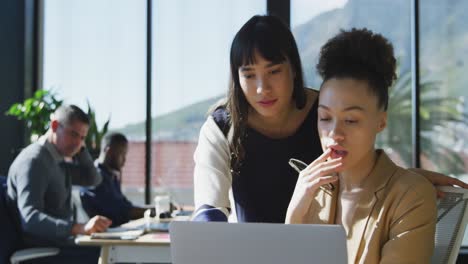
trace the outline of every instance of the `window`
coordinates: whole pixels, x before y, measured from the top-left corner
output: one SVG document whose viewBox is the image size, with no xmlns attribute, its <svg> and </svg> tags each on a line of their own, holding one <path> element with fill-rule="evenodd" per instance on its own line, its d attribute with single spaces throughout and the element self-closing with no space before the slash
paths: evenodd
<svg viewBox="0 0 468 264">
<path fill-rule="evenodd" d="M 466 122 L 468 115 L 468 105 L 464 102 L 468 95 L 466 87 L 468 80 L 466 73 L 468 69 L 468 31 L 466 27 L 468 23 L 464 15 L 459 8 L 467 8 L 468 4 L 462 1 L 447 3 L 433 0 L 422 2 L 420 7 L 421 19 L 421 30 L 420 35 L 421 49 L 420 54 L 421 96 L 422 120 L 421 118 L 422 166 L 428 169 L 436 170 L 448 174 L 467 177 L 468 161 L 468 126 Z"/>
<path fill-rule="evenodd" d="M 145 121 L 146 73 L 146 1 L 110 0 L 85 0 L 73 1 L 49 0 L 44 2 L 43 73 L 43 81 L 42 85 L 45 89 L 52 90 L 67 103 L 76 104 L 86 111 L 88 101 L 96 113 L 98 128 L 102 127 L 106 120 L 110 119 L 110 130 L 122 132 L 128 136 L 130 141 L 129 151 L 126 164 L 123 170 L 123 190 L 133 202 L 143 202 L 144 180 L 144 145 L 145 138 L 144 127 L 137 127 L 132 124 Z"/>
<path fill-rule="evenodd" d="M 175 0 L 173 1 L 155 1 L 153 12 L 153 84 L 152 113 L 153 117 L 152 154 L 152 184 L 154 189 L 153 193 L 168 192 L 171 196 L 174 202 L 181 204 L 193 204 L 193 153 L 197 144 L 199 131 L 206 118 L 208 107 L 227 93 L 229 74 L 229 53 L 231 42 L 235 34 L 246 21 L 253 15 L 266 13 L 266 1 L 253 1 L 245 0 L 237 1 L 227 0 L 193 1 Z"/>
<path fill-rule="evenodd" d="M 123 191 L 131 200 L 138 203 L 144 203 L 145 165 L 146 77 L 146 1 L 114 0 L 98 0 L 71 1 L 47 0 L 44 7 L 43 87 L 54 91 L 67 103 L 76 104 L 86 110 L 88 101 L 96 112 L 98 126 L 102 127 L 106 120 L 110 117 L 110 130 L 124 133 L 130 140 L 129 151 L 123 173 Z M 175 203 L 192 204 L 193 153 L 197 143 L 199 130 L 206 117 L 207 108 L 226 93 L 229 75 L 229 48 L 235 33 L 252 15 L 266 13 L 266 1 L 247 1 L 216 0 L 195 2 L 178 0 L 174 1 L 153 1 L 152 92 L 153 135 L 152 152 L 152 174 L 153 194 L 169 191 Z"/>
<path fill-rule="evenodd" d="M 449 2 L 431 0 L 420 2 L 420 40 L 421 116 L 421 163 L 424 168 L 438 171 L 468 180 L 468 106 L 465 101 L 468 96 L 466 86 L 468 79 L 468 22 L 463 11 L 468 9 L 468 1 L 453 1 Z M 463 246 L 468 246 L 468 232 L 465 232 Z"/>
</svg>

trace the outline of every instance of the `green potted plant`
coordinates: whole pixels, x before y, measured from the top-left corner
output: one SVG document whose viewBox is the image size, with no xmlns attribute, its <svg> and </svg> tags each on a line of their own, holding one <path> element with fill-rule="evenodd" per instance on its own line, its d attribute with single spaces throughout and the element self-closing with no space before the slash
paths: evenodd
<svg viewBox="0 0 468 264">
<path fill-rule="evenodd" d="M 97 159 L 99 155 L 100 151 L 101 143 L 103 136 L 107 133 L 109 124 L 110 122 L 110 118 L 105 122 L 101 130 L 99 130 L 96 121 L 96 115 L 94 109 L 91 108 L 89 101 L 87 101 L 88 107 L 88 111 L 87 113 L 90 119 L 90 125 L 86 139 L 85 138 L 86 145 L 93 159 Z"/>
<path fill-rule="evenodd" d="M 49 126 L 50 116 L 56 109 L 62 105 L 63 101 L 57 98 L 55 92 L 40 89 L 36 91 L 32 97 L 26 99 L 21 103 L 16 103 L 12 105 L 6 113 L 6 115 L 13 116 L 20 120 L 26 121 L 26 125 L 30 134 L 30 139 L 32 143 L 48 130 Z"/>
</svg>

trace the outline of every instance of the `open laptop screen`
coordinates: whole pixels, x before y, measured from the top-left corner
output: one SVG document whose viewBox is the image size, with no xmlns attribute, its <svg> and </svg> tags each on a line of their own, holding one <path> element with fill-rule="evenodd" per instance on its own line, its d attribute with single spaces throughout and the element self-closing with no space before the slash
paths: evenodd
<svg viewBox="0 0 468 264">
<path fill-rule="evenodd" d="M 347 263 L 346 236 L 342 226 L 334 225 L 296 225 L 253 223 L 190 222 L 176 222 L 170 223 L 171 251 L 172 260 L 174 264 L 234 264 L 245 263 L 262 264 L 289 263 L 302 264 L 319 263 L 323 264 L 330 263 L 336 264 Z"/>
</svg>

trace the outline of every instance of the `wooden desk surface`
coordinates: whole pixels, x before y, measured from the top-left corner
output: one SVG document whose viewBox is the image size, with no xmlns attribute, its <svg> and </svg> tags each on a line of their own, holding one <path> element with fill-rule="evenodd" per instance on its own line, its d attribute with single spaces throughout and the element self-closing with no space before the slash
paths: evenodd
<svg viewBox="0 0 468 264">
<path fill-rule="evenodd" d="M 169 232 L 151 232 L 143 235 L 134 240 L 110 239 L 100 239 L 92 238 L 89 236 L 80 236 L 75 239 L 76 244 L 84 246 L 97 246 L 101 247 L 101 251 L 99 263 L 104 264 L 124 262 L 125 263 L 171 263 L 170 240 Z M 121 226 L 127 228 L 133 228 L 140 227 L 145 224 L 146 220 L 144 219 L 137 219 Z M 189 219 L 189 217 L 176 217 L 175 219 L 171 219 L 171 221 L 185 221 Z"/>
<path fill-rule="evenodd" d="M 89 236 L 80 236 L 75 239 L 75 243 L 79 245 L 98 246 L 125 245 L 132 246 L 143 246 L 147 245 L 152 246 L 170 246 L 170 240 L 169 233 L 165 232 L 151 232 L 141 236 L 134 240 L 108 239 L 93 239 Z M 131 228 L 138 227 L 144 225 L 146 220 L 143 218 L 141 219 L 133 220 L 128 223 L 122 225 L 122 227 Z M 185 221 L 189 219 L 189 217 L 185 216 L 183 217 L 177 217 L 173 219 L 164 221 Z"/>
</svg>

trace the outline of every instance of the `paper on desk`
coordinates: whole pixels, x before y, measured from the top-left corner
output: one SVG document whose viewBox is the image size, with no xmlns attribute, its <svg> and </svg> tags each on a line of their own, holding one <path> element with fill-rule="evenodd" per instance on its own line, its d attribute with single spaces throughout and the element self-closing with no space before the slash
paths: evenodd
<svg viewBox="0 0 468 264">
<path fill-rule="evenodd" d="M 127 227 L 123 226 L 119 226 L 117 227 L 107 228 L 106 232 L 104 233 L 111 233 L 124 232 L 128 231 L 143 230 L 144 228 L 139 227 L 141 226 Z"/>
<path fill-rule="evenodd" d="M 170 234 L 168 233 L 153 233 L 155 234 L 151 234 L 151 238 L 156 239 L 170 239 Z"/>
<path fill-rule="evenodd" d="M 141 229 L 132 229 L 117 227 L 119 228 L 109 228 L 107 232 L 94 233 L 90 235 L 92 239 L 113 239 L 128 240 L 132 240 L 136 239 L 143 234 L 144 234 L 145 231 Z"/>
</svg>

